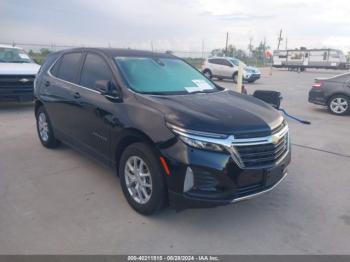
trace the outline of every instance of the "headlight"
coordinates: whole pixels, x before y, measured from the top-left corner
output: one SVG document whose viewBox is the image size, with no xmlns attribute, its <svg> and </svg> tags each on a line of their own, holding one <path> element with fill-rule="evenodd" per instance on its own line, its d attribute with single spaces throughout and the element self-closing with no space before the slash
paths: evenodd
<svg viewBox="0 0 350 262">
<path fill-rule="evenodd" d="M 226 135 L 216 134 L 197 131 L 184 129 L 170 124 L 167 124 L 171 131 L 178 135 L 179 138 L 186 144 L 194 148 L 195 148 L 212 151 L 221 152 L 226 151 L 225 148 L 228 145 L 225 145 L 228 136 Z"/>
<path fill-rule="evenodd" d="M 179 138 L 186 144 L 192 147 L 200 149 L 208 150 L 213 151 L 217 151 L 221 152 L 224 151 L 224 148 L 220 145 L 208 142 L 198 140 L 194 139 L 179 135 Z"/>
</svg>

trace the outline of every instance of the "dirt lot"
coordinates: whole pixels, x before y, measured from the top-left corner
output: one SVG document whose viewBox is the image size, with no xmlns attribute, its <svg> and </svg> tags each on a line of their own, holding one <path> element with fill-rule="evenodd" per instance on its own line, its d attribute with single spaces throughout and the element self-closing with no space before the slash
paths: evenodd
<svg viewBox="0 0 350 262">
<path fill-rule="evenodd" d="M 350 116 L 340 117 L 330 115 L 324 108 L 307 103 L 307 95 L 314 78 L 318 76 L 326 77 L 338 73 L 334 71 L 311 71 L 300 73 L 274 70 L 271 76 L 264 69 L 262 79 L 253 84 L 246 84 L 249 92 L 258 89 L 280 90 L 284 96 L 283 106 L 291 113 L 311 121 L 313 125 L 307 126 L 289 120 L 293 145 L 293 154 L 288 177 L 274 191 L 255 199 L 228 206 L 212 209 L 188 210 L 178 213 L 169 209 L 153 217 L 144 217 L 136 213 L 129 207 L 122 194 L 118 179 L 111 170 L 65 146 L 55 150 L 49 150 L 42 147 L 37 137 L 32 104 L 0 103 L 0 254 L 157 254 L 161 253 L 214 254 L 350 254 Z M 220 84 L 229 88 L 234 83 L 221 80 Z"/>
</svg>

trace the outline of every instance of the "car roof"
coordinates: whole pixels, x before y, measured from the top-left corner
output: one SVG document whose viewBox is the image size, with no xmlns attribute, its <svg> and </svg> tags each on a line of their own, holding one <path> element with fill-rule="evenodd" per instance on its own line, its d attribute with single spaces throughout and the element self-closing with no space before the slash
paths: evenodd
<svg viewBox="0 0 350 262">
<path fill-rule="evenodd" d="M 156 57 L 169 58 L 173 58 L 177 56 L 175 56 L 170 54 L 154 52 L 142 50 L 129 49 L 113 48 L 89 48 L 83 47 L 85 48 L 79 48 L 67 49 L 56 52 L 54 53 L 65 53 L 72 52 L 95 51 L 104 53 L 106 56 L 113 57 L 123 56 L 140 57 Z"/>
<path fill-rule="evenodd" d="M 9 48 L 22 50 L 22 48 L 10 45 L 2 44 L 0 44 L 0 48 Z"/>
<path fill-rule="evenodd" d="M 223 57 L 213 56 L 215 57 L 210 57 L 207 59 L 226 59 L 224 60 L 232 59 L 239 60 L 237 58 L 233 57 Z"/>
</svg>

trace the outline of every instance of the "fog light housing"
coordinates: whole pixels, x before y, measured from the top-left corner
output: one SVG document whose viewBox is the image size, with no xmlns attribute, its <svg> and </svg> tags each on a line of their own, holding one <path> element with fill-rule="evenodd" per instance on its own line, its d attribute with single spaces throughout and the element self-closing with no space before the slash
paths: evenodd
<svg viewBox="0 0 350 262">
<path fill-rule="evenodd" d="M 189 167 L 187 167 L 186 173 L 184 181 L 184 192 L 188 192 L 189 190 L 193 188 L 194 184 L 194 177 L 192 169 Z"/>
</svg>

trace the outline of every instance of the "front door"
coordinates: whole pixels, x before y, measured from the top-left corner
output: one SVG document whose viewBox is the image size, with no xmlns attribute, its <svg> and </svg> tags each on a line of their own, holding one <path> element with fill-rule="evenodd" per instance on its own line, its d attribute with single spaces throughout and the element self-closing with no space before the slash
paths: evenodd
<svg viewBox="0 0 350 262">
<path fill-rule="evenodd" d="M 111 128 L 113 124 L 113 112 L 117 109 L 117 104 L 105 98 L 100 91 L 95 88 L 96 81 L 106 80 L 109 81 L 114 82 L 112 72 L 109 66 L 104 59 L 100 55 L 93 53 L 87 53 L 82 69 L 78 88 L 79 98 L 77 102 L 79 110 L 75 116 L 75 120 L 74 136 L 85 150 L 92 154 L 99 159 L 107 164 L 111 163 L 110 162 Z"/>
</svg>

